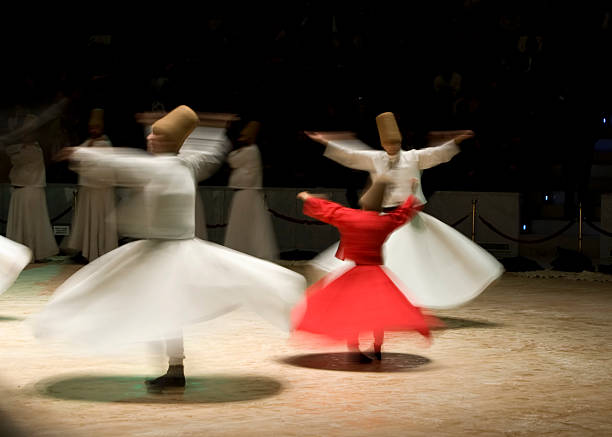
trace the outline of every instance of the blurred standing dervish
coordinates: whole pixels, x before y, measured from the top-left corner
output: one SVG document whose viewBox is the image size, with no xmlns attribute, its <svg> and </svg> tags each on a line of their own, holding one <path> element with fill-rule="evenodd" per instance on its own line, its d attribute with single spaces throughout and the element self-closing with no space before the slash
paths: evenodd
<svg viewBox="0 0 612 437">
<path fill-rule="evenodd" d="M 78 187 L 76 198 L 76 205 L 70 233 L 61 247 L 80 252 L 82 256 L 90 262 L 117 247 L 118 241 L 115 208 L 116 199 L 112 182 L 112 170 L 109 170 L 109 174 L 103 178 L 95 179 L 89 178 L 84 174 L 79 174 Z M 91 111 L 88 127 L 90 137 L 78 147 L 112 147 L 111 141 L 104 133 L 104 109 L 96 108 Z"/>
<path fill-rule="evenodd" d="M 372 360 L 358 349 L 361 334 L 374 333 L 374 352 L 377 359 L 381 360 L 385 331 L 416 331 L 426 337 L 430 336 L 429 328 L 436 319 L 427 320 L 419 308 L 414 306 L 405 295 L 411 292 L 391 278 L 383 265 L 382 245 L 393 231 L 411 220 L 422 207 L 412 194 L 394 210 L 385 214 L 380 213 L 387 175 L 376 178 L 359 201 L 363 210 L 348 208 L 334 202 L 314 196 L 305 191 L 297 195 L 304 201 L 303 213 L 336 227 L 341 235 L 341 257 L 356 263 L 352 268 L 339 274 L 332 272 L 306 290 L 306 298 L 292 310 L 292 322 L 295 333 L 303 332 L 322 335 L 332 340 L 344 341 L 353 353 L 353 361 L 366 363 Z"/>
<path fill-rule="evenodd" d="M 180 106 L 153 124 L 147 143 L 149 154 L 135 149 L 115 148 L 68 148 L 61 150 L 58 159 L 71 159 L 76 170 L 94 178 L 106 175 L 113 168 L 115 184 L 143 187 L 133 221 L 119 211 L 118 217 L 128 236 L 141 239 L 119 247 L 85 266 L 56 289 L 48 304 L 33 321 L 37 337 L 61 339 L 78 344 L 95 352 L 115 352 L 124 346 L 130 347 L 135 343 L 166 340 L 166 353 L 170 360 L 167 374 L 146 383 L 153 389 L 185 386 L 182 328 L 187 325 L 215 318 L 244 304 L 274 324 L 288 330 L 290 309 L 299 299 L 305 287 L 305 279 L 300 275 L 280 266 L 194 237 L 196 183 L 206 172 L 209 159 L 216 165 L 217 151 L 204 148 L 184 154 L 179 150 L 198 122 L 198 116 L 187 106 Z"/>
<path fill-rule="evenodd" d="M 11 160 L 12 166 L 9 175 L 12 191 L 9 208 L 6 234 L 7 238 L 31 248 L 34 260 L 42 260 L 50 256 L 58 254 L 59 250 L 52 229 L 48 211 L 45 189 L 46 185 L 46 172 L 43 151 L 36 140 L 34 129 L 38 121 L 38 117 L 29 113 L 25 118 L 24 124 L 18 131 L 23 132 L 22 143 L 6 146 L 5 150 Z"/>
<path fill-rule="evenodd" d="M 475 298 L 503 273 L 503 267 L 491 254 L 451 227 L 424 212 L 419 212 L 413 220 L 396 230 L 383 245 L 385 264 L 411 292 L 409 299 L 421 307 L 435 309 L 452 308 L 463 304 Z M 393 113 L 387 112 L 377 116 L 376 120 L 383 151 L 373 150 L 349 134 L 307 133 L 312 139 L 326 146 L 324 156 L 350 168 L 368 171 L 372 178 L 388 174 L 391 183 L 386 188 L 382 205 L 385 212 L 392 211 L 412 193 L 422 204 L 426 203 L 420 184 L 421 171 L 446 162 L 460 152 L 459 143 L 473 136 L 473 131 L 455 131 L 436 134 L 437 139 L 447 139 L 442 144 L 421 149 L 401 150 L 402 138 Z M 313 266 L 328 272 L 350 264 L 342 260 L 342 247 L 335 244 L 310 261 Z"/>
<path fill-rule="evenodd" d="M 241 131 L 236 142 L 236 148 L 228 155 L 228 163 L 232 169 L 228 185 L 235 190 L 232 200 L 224 245 L 235 250 L 264 259 L 273 260 L 278 258 L 278 249 L 270 216 L 267 210 L 262 188 L 263 176 L 261 157 L 256 141 L 257 136 L 260 129 L 260 122 L 250 121 Z"/>
</svg>

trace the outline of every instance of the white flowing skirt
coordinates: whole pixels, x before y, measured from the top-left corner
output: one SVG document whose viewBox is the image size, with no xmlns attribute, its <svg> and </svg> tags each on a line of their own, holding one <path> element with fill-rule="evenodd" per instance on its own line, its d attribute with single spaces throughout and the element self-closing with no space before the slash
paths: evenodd
<svg viewBox="0 0 612 437">
<path fill-rule="evenodd" d="M 24 187 L 11 190 L 13 191 L 10 200 L 6 234 L 7 238 L 22 244 L 28 247 L 32 250 L 34 259 L 39 260 L 58 254 L 59 250 L 53 233 L 48 212 L 45 190 L 43 187 Z"/>
<path fill-rule="evenodd" d="M 453 308 L 469 302 L 485 290 L 491 283 L 502 275 L 504 268 L 491 254 L 451 227 L 431 216 L 421 212 L 410 222 L 404 225 L 391 234 L 383 247 L 384 264 L 394 273 L 391 277 L 412 303 L 423 308 L 438 309 Z M 314 266 L 328 272 L 350 265 L 353 261 L 343 261 L 334 257 L 339 244 L 335 244 L 321 253 L 310 262 Z"/>
<path fill-rule="evenodd" d="M 111 352 L 124 345 L 173 337 L 186 325 L 212 319 L 243 305 L 253 310 L 268 321 L 285 330 L 290 328 L 290 310 L 300 299 L 307 284 L 301 275 L 272 263 L 251 257 L 219 245 L 194 238 L 185 240 L 140 240 L 124 245 L 86 265 L 55 290 L 48 304 L 33 320 L 35 336 L 66 341 L 77 344 L 93 352 Z"/>
<path fill-rule="evenodd" d="M 235 250 L 260 258 L 270 260 L 279 259 L 278 249 L 271 219 L 266 207 L 262 190 L 248 189 L 235 191 L 232 200 L 224 245 Z"/>
<path fill-rule="evenodd" d="M 4 293 L 15 281 L 21 272 L 30 261 L 32 257 L 32 253 L 29 248 L 4 237 L 0 236 L 0 294 Z"/>
<path fill-rule="evenodd" d="M 63 246 L 69 249 L 81 252 L 84 257 L 91 261 L 118 247 L 117 226 L 115 208 L 115 197 L 113 188 L 92 188 L 83 186 L 78 190 L 76 207 L 71 232 Z"/>
</svg>

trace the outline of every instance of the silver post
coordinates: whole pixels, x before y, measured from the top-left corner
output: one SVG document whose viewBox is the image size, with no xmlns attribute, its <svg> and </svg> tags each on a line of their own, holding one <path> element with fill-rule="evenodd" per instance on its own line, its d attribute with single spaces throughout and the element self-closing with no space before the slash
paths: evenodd
<svg viewBox="0 0 612 437">
<path fill-rule="evenodd" d="M 471 240 L 474 241 L 475 241 L 475 228 L 476 210 L 476 205 L 477 201 L 476 199 L 472 199 L 472 221 Z"/>
</svg>

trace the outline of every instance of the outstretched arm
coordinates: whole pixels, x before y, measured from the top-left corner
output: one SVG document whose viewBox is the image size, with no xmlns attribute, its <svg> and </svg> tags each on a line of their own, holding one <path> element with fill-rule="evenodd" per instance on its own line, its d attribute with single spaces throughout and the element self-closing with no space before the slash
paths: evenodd
<svg viewBox="0 0 612 437">
<path fill-rule="evenodd" d="M 83 147 L 63 147 L 54 157 L 54 161 L 71 160 L 70 168 L 78 173 L 107 184 L 129 186 L 141 186 L 145 184 L 151 179 L 151 175 L 159 172 L 161 163 L 143 151 L 131 148 Z"/>
<path fill-rule="evenodd" d="M 333 160 L 344 166 L 354 169 L 368 171 L 373 171 L 374 167 L 372 162 L 373 156 L 377 153 L 364 143 L 357 139 L 354 133 L 348 132 L 305 132 L 309 137 L 315 141 L 326 146 L 324 156 Z"/>
<path fill-rule="evenodd" d="M 304 214 L 334 226 L 339 217 L 345 210 L 349 209 L 339 204 L 323 198 L 318 195 L 314 195 L 307 192 L 301 192 L 296 196 L 300 199 L 304 201 L 303 212 Z"/>
<path fill-rule="evenodd" d="M 202 140 L 197 146 L 181 148 L 179 156 L 192 167 L 197 181 L 199 182 L 209 178 L 218 170 L 225 161 L 227 155 L 231 149 L 231 143 L 227 138 L 223 137 L 215 140 Z"/>
<path fill-rule="evenodd" d="M 460 152 L 459 144 L 463 141 L 474 136 L 474 134 L 471 130 L 462 131 L 430 132 L 429 137 L 431 141 L 443 142 L 442 144 L 418 150 L 416 152 L 419 162 L 419 169 L 424 170 L 449 161 Z"/>
</svg>

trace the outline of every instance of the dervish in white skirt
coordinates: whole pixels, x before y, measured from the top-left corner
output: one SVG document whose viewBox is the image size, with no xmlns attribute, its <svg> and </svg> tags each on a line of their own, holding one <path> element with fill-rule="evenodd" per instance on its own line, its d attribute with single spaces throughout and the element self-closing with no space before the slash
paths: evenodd
<svg viewBox="0 0 612 437">
<path fill-rule="evenodd" d="M 92 350 L 114 352 L 117 348 L 139 342 L 166 340 L 166 352 L 169 358 L 169 368 L 167 374 L 146 382 L 153 389 L 185 386 L 182 328 L 187 325 L 215 318 L 244 304 L 272 323 L 286 330 L 290 328 L 289 313 L 305 289 L 305 279 L 300 275 L 278 265 L 196 238 L 194 234 L 196 184 L 202 174 L 206 174 L 209 156 L 216 152 L 204 149 L 183 154 L 180 149 L 185 139 L 198 123 L 197 115 L 187 106 L 180 106 L 153 124 L 147 145 L 150 154 L 133 149 L 117 148 L 64 148 L 57 159 L 71 159 L 76 170 L 93 178 L 104 175 L 109 168 L 114 170 L 115 183 L 130 186 L 143 186 L 140 199 L 133 198 L 135 215 L 132 222 L 119 210 L 118 217 L 129 236 L 142 239 L 119 247 L 85 266 L 55 290 L 48 304 L 34 320 L 35 333 L 38 337 L 64 340 L 77 343 Z"/>
<path fill-rule="evenodd" d="M 2 236 L 0 236 L 0 295 L 13 285 L 21 272 L 29 263 L 32 257 L 32 253 L 29 248 Z"/>
<path fill-rule="evenodd" d="M 236 148 L 228 155 L 228 163 L 232 169 L 229 179 L 228 186 L 234 189 L 224 244 L 225 246 L 263 259 L 272 260 L 278 259 L 279 255 L 271 218 L 266 206 L 263 190 L 263 175 L 261 157 L 259 149 L 255 143 L 260 127 L 259 122 L 250 121 L 241 131 L 236 142 Z"/>
<path fill-rule="evenodd" d="M 113 176 L 113 171 L 109 168 L 109 174 L 104 178 L 93 179 L 84 174 L 79 174 L 78 187 L 75 209 L 70 234 L 62 244 L 62 248 L 78 252 L 90 262 L 118 247 L 117 227 L 115 210 L 116 202 L 114 188 L 112 184 Z M 97 108 L 92 110 L 89 122 L 89 131 L 90 137 L 78 147 L 112 147 L 112 143 L 104 133 L 104 110 Z"/>
<path fill-rule="evenodd" d="M 9 178 L 12 189 L 8 215 L 6 235 L 9 239 L 22 244 L 31 249 L 35 260 L 42 260 L 50 256 L 58 254 L 59 250 L 53 232 L 49 216 L 45 191 L 46 183 L 46 172 L 43 151 L 35 138 L 35 133 L 27 128 L 37 123 L 37 117 L 31 114 L 26 116 L 23 128 L 24 132 L 22 143 L 7 146 L 5 150 L 11 161 L 12 167 L 9 173 Z"/>
<path fill-rule="evenodd" d="M 503 267 L 491 254 L 451 227 L 424 212 L 419 212 L 415 218 L 392 233 L 383 247 L 385 264 L 406 288 L 409 300 L 419 307 L 434 309 L 453 308 L 468 302 L 480 294 L 504 272 Z M 454 138 L 437 146 L 405 151 L 401 149 L 402 138 L 393 113 L 387 112 L 379 115 L 376 119 L 383 151 L 374 150 L 355 138 L 343 134 L 307 133 L 312 139 L 326 146 L 325 156 L 349 168 L 368 171 L 373 179 L 381 175 L 388 175 L 390 180 L 384 195 L 383 210 L 391 210 L 399 205 L 410 195 L 415 195 L 423 205 L 426 201 L 420 185 L 421 171 L 446 162 L 460 152 L 458 145 L 464 140 L 473 136 L 472 131 L 457 131 L 451 134 Z M 327 272 L 350 266 L 350 262 L 337 259 L 338 243 L 321 253 L 310 262 L 313 266 Z"/>
</svg>

